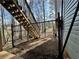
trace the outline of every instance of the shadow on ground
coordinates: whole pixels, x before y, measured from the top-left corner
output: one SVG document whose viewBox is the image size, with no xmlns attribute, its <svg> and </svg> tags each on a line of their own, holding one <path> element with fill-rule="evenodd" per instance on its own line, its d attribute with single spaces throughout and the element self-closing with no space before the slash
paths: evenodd
<svg viewBox="0 0 79 59">
<path fill-rule="evenodd" d="M 52 39 L 39 46 L 27 52 L 20 57 L 23 57 L 25 59 L 56 59 L 57 53 L 57 41 Z"/>
</svg>

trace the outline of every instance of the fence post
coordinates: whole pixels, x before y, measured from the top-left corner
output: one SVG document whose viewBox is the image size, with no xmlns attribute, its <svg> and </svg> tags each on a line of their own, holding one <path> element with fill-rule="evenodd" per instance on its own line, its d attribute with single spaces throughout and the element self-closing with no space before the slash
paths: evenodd
<svg viewBox="0 0 79 59">
<path fill-rule="evenodd" d="M 1 27 L 0 29 L 0 51 L 4 50 L 2 48 L 2 40 L 1 31 Z"/>
<path fill-rule="evenodd" d="M 61 52 L 61 37 L 60 30 L 61 32 L 60 27 L 60 14 L 58 12 L 58 45 L 59 55 Z"/>
<path fill-rule="evenodd" d="M 13 31 L 14 25 L 13 26 L 14 22 L 14 19 L 12 18 L 11 30 L 12 32 L 12 47 L 14 48 L 15 47 L 14 44 L 14 29 Z"/>
<path fill-rule="evenodd" d="M 27 39 L 29 42 L 29 27 L 27 25 Z"/>
<path fill-rule="evenodd" d="M 58 18 L 56 20 L 57 25 L 58 29 L 58 52 L 59 56 L 58 54 L 58 59 L 63 59 L 63 55 L 61 55 L 62 47 L 62 28 L 61 30 L 62 26 L 62 20 L 60 18 L 60 13 L 58 11 Z"/>
<path fill-rule="evenodd" d="M 20 24 L 20 38 L 22 41 L 22 28 Z"/>
</svg>

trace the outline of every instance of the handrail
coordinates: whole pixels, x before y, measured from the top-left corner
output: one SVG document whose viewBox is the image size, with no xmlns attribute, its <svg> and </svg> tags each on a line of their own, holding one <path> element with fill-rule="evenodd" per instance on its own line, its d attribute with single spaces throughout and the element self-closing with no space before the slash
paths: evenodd
<svg viewBox="0 0 79 59">
<path fill-rule="evenodd" d="M 26 0 L 24 0 L 25 3 L 28 9 L 31 14 L 32 17 L 34 21 L 37 25 L 35 26 L 38 26 L 34 28 L 34 26 L 35 25 L 31 24 L 36 31 L 38 27 L 38 30 L 40 29 L 34 16 L 29 5 L 28 4 Z M 31 23 L 30 19 L 28 18 L 30 23 Z M 38 31 L 36 32 L 40 33 Z M 14 1 L 16 0 L 12 0 Z M 27 16 L 27 15 L 26 14 L 26 16 Z"/>
<path fill-rule="evenodd" d="M 29 11 L 29 10 L 35 22 L 35 18 L 26 0 L 25 0 L 26 5 Z M 33 24 L 31 24 L 33 26 L 32 28 L 34 28 L 34 30 L 37 30 L 36 27 L 33 26 Z M 15 0 L 13 0 L 18 7 L 17 2 Z M 32 22 L 28 19 L 30 24 Z M 38 33 L 38 31 L 36 31 Z M 37 27 L 40 28 L 37 26 Z M 27 15 L 26 16 L 27 16 Z M 33 30 L 33 29 L 32 29 Z M 39 35 L 39 34 L 38 34 Z"/>
</svg>

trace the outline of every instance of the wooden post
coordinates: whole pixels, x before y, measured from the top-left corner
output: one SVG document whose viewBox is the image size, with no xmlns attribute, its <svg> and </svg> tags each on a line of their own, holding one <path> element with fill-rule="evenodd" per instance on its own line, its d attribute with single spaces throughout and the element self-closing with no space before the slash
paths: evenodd
<svg viewBox="0 0 79 59">
<path fill-rule="evenodd" d="M 22 28 L 20 24 L 20 38 L 22 41 Z"/>
<path fill-rule="evenodd" d="M 15 22 L 14 21 L 13 16 L 12 18 L 12 22 L 11 26 L 12 36 L 12 47 L 14 48 L 15 47 L 14 42 L 14 37 L 13 39 L 14 34 L 14 30 L 13 30 Z"/>
<path fill-rule="evenodd" d="M 3 49 L 2 48 L 2 40 L 1 31 L 1 27 L 0 30 L 0 53 Z"/>
<path fill-rule="evenodd" d="M 13 24 L 11 24 L 11 28 L 12 34 L 12 47 L 14 48 L 15 47 L 14 44 L 14 40 L 13 36 L 14 36 L 13 28 Z"/>
<path fill-rule="evenodd" d="M 27 40 L 29 40 L 29 27 L 27 25 L 27 30 L 28 28 L 27 33 Z"/>
</svg>

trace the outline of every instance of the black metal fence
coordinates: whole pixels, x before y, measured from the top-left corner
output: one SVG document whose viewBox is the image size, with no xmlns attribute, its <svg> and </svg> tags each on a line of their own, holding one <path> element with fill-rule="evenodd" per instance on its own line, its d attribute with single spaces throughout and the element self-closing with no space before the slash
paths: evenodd
<svg viewBox="0 0 79 59">
<path fill-rule="evenodd" d="M 2 41 L 3 41 L 3 47 L 4 49 L 8 49 L 14 47 L 19 44 L 31 40 L 32 38 L 30 37 L 30 31 L 29 31 L 29 28 L 27 27 L 28 28 L 28 31 L 25 30 L 16 20 L 16 19 L 13 18 L 7 11 L 5 11 L 5 9 L 2 7 L 1 12 L 3 12 L 3 13 L 1 13 L 2 16 L 1 16 L 1 19 L 0 20 L 1 20 L 0 22 L 1 22 L 2 25 L 1 28 L 2 28 L 2 31 L 1 32 L 2 32 Z M 45 26 L 44 26 L 44 22 L 37 22 L 37 23 L 32 23 L 32 25 L 34 25 L 34 26 L 38 24 L 40 30 L 40 38 L 46 37 L 47 36 L 53 35 L 53 29 L 55 24 L 54 23 L 55 23 L 52 19 L 51 21 L 45 21 Z M 7 12 L 10 17 L 10 18 L 7 20 L 7 16 L 4 15 L 8 15 L 5 12 Z M 4 10 L 5 12 L 3 12 Z"/>
<path fill-rule="evenodd" d="M 78 22 L 75 22 L 78 21 L 79 18 L 79 15 L 78 15 L 79 13 L 78 12 L 79 11 L 79 3 L 78 0 L 62 0 L 62 9 L 61 9 L 61 20 L 63 20 L 64 21 L 64 24 L 63 25 L 64 28 L 63 29 L 65 29 L 63 30 L 63 33 L 62 33 L 63 35 L 62 36 L 63 37 L 63 47 L 61 52 L 59 56 L 61 57 L 63 54 L 65 50 L 65 47 L 70 57 L 71 57 L 71 59 L 74 59 L 77 58 L 78 56 L 76 56 L 77 54 L 76 51 L 79 51 L 77 50 L 78 47 L 74 48 L 74 45 L 77 46 L 77 44 L 75 42 L 77 42 L 75 41 L 75 36 L 77 37 L 79 35 L 77 34 L 77 36 L 76 36 L 76 34 L 78 32 Z M 77 27 L 76 27 L 77 26 Z M 77 31 L 77 32 L 76 32 Z M 61 38 L 62 39 L 62 38 Z M 77 39 L 77 38 L 76 38 Z M 74 40 L 74 41 L 73 40 Z M 78 41 L 78 40 L 77 40 Z M 75 42 L 74 41 L 75 41 Z M 74 42 L 74 43 L 73 42 Z M 74 53 L 73 53 L 74 52 Z M 74 55 L 74 56 L 73 56 Z M 61 59 L 61 58 L 60 59 Z"/>
</svg>

